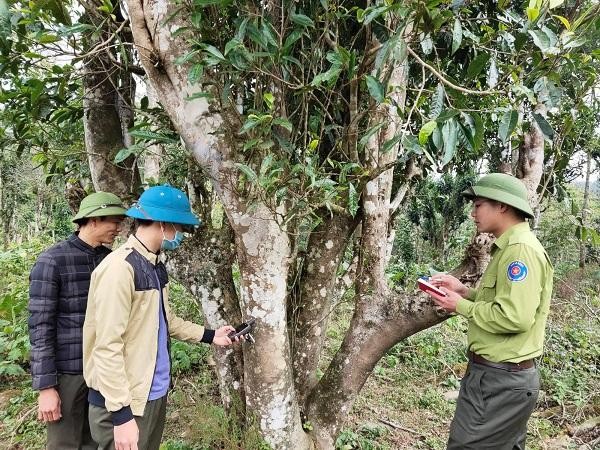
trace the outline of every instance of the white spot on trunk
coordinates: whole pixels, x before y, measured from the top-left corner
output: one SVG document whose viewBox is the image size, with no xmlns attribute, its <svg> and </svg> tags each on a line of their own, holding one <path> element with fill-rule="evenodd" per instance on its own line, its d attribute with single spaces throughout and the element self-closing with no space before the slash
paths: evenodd
<svg viewBox="0 0 600 450">
<path fill-rule="evenodd" d="M 327 296 L 327 292 L 326 288 L 321 288 L 319 292 L 321 297 L 325 298 Z"/>
<path fill-rule="evenodd" d="M 325 244 L 325 247 L 328 249 L 332 249 L 334 244 L 332 240 L 328 240 Z"/>
<path fill-rule="evenodd" d="M 365 211 L 368 215 L 374 215 L 377 209 L 375 203 L 369 200 L 364 203 Z"/>
</svg>

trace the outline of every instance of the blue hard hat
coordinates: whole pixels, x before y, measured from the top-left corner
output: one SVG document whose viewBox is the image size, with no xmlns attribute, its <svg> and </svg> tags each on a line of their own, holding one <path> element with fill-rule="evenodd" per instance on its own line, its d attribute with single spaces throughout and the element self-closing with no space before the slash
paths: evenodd
<svg viewBox="0 0 600 450">
<path fill-rule="evenodd" d="M 189 200 L 184 192 L 169 185 L 160 185 L 151 187 L 141 194 L 139 200 L 124 214 L 133 218 L 161 222 L 174 223 L 191 226 L 195 226 L 200 225 L 200 220 L 192 213 Z"/>
</svg>

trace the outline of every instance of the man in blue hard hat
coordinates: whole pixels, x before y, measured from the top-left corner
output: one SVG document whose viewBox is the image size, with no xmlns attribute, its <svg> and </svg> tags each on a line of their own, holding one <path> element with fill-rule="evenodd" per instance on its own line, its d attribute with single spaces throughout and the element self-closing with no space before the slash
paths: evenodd
<svg viewBox="0 0 600 450">
<path fill-rule="evenodd" d="M 30 313 L 28 322 L 31 347 L 31 369 L 33 388 L 38 391 L 38 419 L 47 424 L 47 450 L 94 450 L 98 447 L 91 437 L 88 421 L 88 390 L 83 377 L 82 332 L 92 270 L 111 252 L 105 245 L 112 245 L 119 232 L 126 210 L 118 196 L 107 192 L 95 192 L 82 199 L 78 212 L 72 220 L 78 226 L 78 230 L 65 240 L 56 244 L 42 253 L 31 270 L 28 308 Z"/>
<path fill-rule="evenodd" d="M 125 213 L 136 220 L 136 229 L 125 244 L 113 252 L 93 272 L 84 327 L 84 377 L 90 389 L 89 398 L 90 405 L 89 418 L 92 435 L 100 449 L 133 450 L 142 449 L 154 450 L 159 448 L 165 422 L 167 393 L 170 385 L 170 336 L 190 342 L 205 343 L 226 346 L 232 343 L 228 335 L 234 328 L 228 324 L 214 331 L 181 319 L 171 312 L 168 301 L 169 288 L 167 271 L 158 257 L 161 250 L 173 250 L 179 246 L 184 236 L 184 229 L 197 226 L 201 223 L 192 212 L 187 196 L 180 190 L 167 185 L 151 187 L 142 194 L 138 202 Z"/>
</svg>

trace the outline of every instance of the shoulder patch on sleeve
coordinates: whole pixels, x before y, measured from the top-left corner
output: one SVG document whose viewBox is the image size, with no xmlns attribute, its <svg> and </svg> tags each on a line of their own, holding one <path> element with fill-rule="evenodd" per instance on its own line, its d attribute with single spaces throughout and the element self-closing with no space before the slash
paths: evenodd
<svg viewBox="0 0 600 450">
<path fill-rule="evenodd" d="M 528 274 L 528 269 L 526 265 L 522 262 L 517 260 L 510 263 L 507 270 L 507 276 L 510 281 L 516 282 L 524 280 Z"/>
</svg>

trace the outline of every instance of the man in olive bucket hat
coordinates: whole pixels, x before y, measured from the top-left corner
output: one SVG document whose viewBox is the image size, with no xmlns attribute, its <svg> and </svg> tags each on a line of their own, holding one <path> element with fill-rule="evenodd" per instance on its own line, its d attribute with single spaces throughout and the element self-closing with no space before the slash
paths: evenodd
<svg viewBox="0 0 600 450">
<path fill-rule="evenodd" d="M 38 407 L 38 419 L 47 424 L 47 450 L 97 449 L 97 444 L 92 440 L 88 422 L 88 390 L 83 378 L 82 332 L 92 271 L 111 250 L 102 244 L 111 245 L 119 232 L 126 211 L 117 195 L 105 192 L 98 192 L 89 195 L 82 200 L 79 210 L 72 221 L 78 225 L 78 230 L 65 240 L 54 245 L 39 256 L 30 273 L 29 306 L 29 333 L 31 345 L 31 370 L 34 389 L 39 390 Z"/>
<path fill-rule="evenodd" d="M 545 250 L 530 229 L 527 220 L 533 216 L 524 184 L 514 176 L 498 173 L 483 176 L 475 185 L 463 192 L 464 196 L 473 201 L 472 216 L 479 233 L 492 233 L 496 238 L 491 251 L 492 258 L 476 289 L 468 288 L 452 275 L 436 274 L 431 281 L 445 292 L 446 296 L 431 294 L 437 304 L 449 312 L 456 312 L 468 319 L 468 352 L 469 362 L 465 376 L 462 380 L 455 415 L 451 425 L 447 449 L 525 449 L 527 423 L 536 403 L 539 387 L 539 374 L 534 360 L 542 354 L 545 329 L 553 287 L 553 267 Z"/>
</svg>

